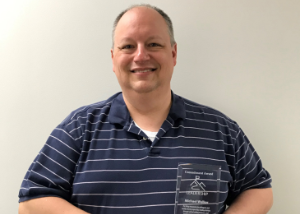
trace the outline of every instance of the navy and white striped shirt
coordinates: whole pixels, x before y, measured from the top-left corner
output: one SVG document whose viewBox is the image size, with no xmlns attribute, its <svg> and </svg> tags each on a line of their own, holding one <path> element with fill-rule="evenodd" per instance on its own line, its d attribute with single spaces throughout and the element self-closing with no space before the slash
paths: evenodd
<svg viewBox="0 0 300 214">
<path fill-rule="evenodd" d="M 158 132 L 155 140 L 151 142 L 143 132 L 134 123 L 128 111 L 123 99 L 122 93 L 118 93 L 105 101 L 82 107 L 73 112 L 60 124 L 53 131 L 47 141 L 27 172 L 19 193 L 20 202 L 36 198 L 50 196 L 60 197 L 80 208 L 90 213 L 104 213 L 108 214 L 173 213 L 174 211 L 178 163 L 194 163 L 221 166 L 221 174 L 219 196 L 219 213 L 223 212 L 226 206 L 231 204 L 240 193 L 251 188 L 270 188 L 271 176 L 262 166 L 261 160 L 246 136 L 235 122 L 223 114 L 211 108 L 197 104 L 172 93 L 172 103 L 169 115 Z"/>
</svg>

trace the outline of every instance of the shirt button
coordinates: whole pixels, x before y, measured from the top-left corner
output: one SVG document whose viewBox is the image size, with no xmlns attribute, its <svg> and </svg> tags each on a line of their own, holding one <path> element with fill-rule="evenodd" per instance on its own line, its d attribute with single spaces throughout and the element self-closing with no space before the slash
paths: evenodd
<svg viewBox="0 0 300 214">
<path fill-rule="evenodd" d="M 147 138 L 145 137 L 143 137 L 143 140 L 147 140 Z"/>
</svg>

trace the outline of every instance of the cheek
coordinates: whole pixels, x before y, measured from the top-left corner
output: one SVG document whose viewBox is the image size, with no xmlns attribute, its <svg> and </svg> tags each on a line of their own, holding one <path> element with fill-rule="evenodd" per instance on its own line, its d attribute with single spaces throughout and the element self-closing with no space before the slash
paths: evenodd
<svg viewBox="0 0 300 214">
<path fill-rule="evenodd" d="M 156 57 L 157 60 L 162 67 L 169 67 L 173 66 L 174 60 L 171 54 L 167 53 L 163 54 L 161 54 L 157 56 Z"/>
<path fill-rule="evenodd" d="M 116 66 L 120 67 L 118 68 L 121 69 L 128 69 L 128 66 L 129 68 L 131 64 L 131 60 L 130 56 L 125 55 L 121 55 L 123 56 L 120 56 L 116 62 Z"/>
</svg>

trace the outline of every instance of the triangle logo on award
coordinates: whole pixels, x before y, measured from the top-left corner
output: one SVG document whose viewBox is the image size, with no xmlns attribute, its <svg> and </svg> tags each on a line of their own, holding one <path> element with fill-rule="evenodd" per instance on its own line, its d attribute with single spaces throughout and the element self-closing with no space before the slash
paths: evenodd
<svg viewBox="0 0 300 214">
<path fill-rule="evenodd" d="M 205 191 L 204 187 L 206 187 L 204 183 L 202 182 L 199 183 L 198 181 L 200 180 L 200 176 L 196 175 L 195 178 L 195 179 L 190 185 L 191 189 L 195 191 Z"/>
</svg>

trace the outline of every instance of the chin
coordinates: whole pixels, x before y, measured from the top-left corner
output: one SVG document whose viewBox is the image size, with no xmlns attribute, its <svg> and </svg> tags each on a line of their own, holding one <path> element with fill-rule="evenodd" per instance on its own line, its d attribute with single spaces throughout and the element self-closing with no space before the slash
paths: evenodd
<svg viewBox="0 0 300 214">
<path fill-rule="evenodd" d="M 145 84 L 137 84 L 139 85 L 132 86 L 132 88 L 131 89 L 137 93 L 148 93 L 152 92 L 156 90 L 158 90 L 158 86 L 157 85 Z"/>
<path fill-rule="evenodd" d="M 137 93 L 150 93 L 155 91 L 158 89 L 155 87 L 137 87 L 132 89 Z"/>
<path fill-rule="evenodd" d="M 154 91 L 153 89 L 145 88 L 141 88 L 143 89 L 140 88 L 138 89 L 134 89 L 135 92 L 141 94 L 150 93 Z"/>
</svg>

